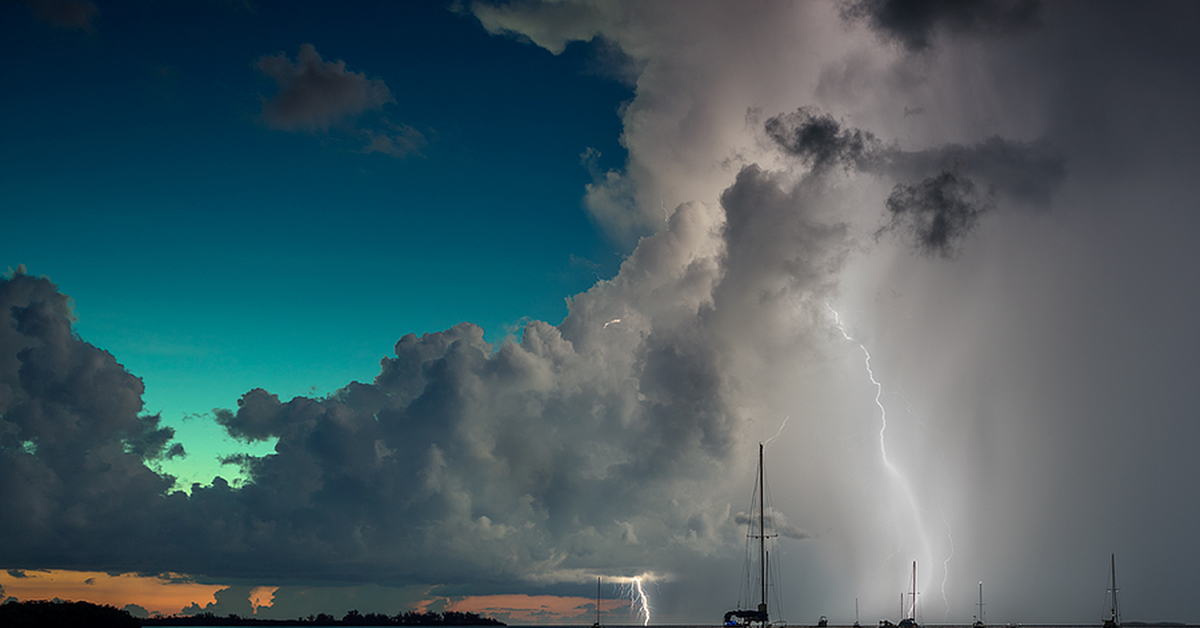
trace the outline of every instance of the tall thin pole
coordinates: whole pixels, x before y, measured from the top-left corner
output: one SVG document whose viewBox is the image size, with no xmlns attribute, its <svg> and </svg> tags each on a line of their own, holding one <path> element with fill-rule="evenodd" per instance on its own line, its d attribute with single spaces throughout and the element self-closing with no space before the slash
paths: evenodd
<svg viewBox="0 0 1200 628">
<path fill-rule="evenodd" d="M 917 564 L 915 560 L 913 563 L 912 590 L 911 615 L 910 617 L 915 621 L 915 609 L 917 597 L 916 591 L 917 573 Z"/>
<path fill-rule="evenodd" d="M 1112 554 L 1111 559 L 1112 587 L 1112 604 L 1111 608 L 1112 620 L 1113 623 L 1119 625 L 1119 614 L 1117 596 L 1118 590 L 1115 577 L 1115 554 Z"/>
<path fill-rule="evenodd" d="M 981 623 L 986 623 L 985 619 L 982 586 L 982 580 L 979 583 L 979 601 L 978 605 L 979 609 L 979 619 Z"/>
<path fill-rule="evenodd" d="M 760 565 L 761 601 L 765 611 L 767 600 L 767 576 L 765 550 L 765 530 L 764 497 L 763 444 L 760 442 L 759 458 L 758 462 L 759 470 L 759 476 L 758 480 L 759 488 L 760 532 L 759 536 L 760 544 Z"/>
</svg>

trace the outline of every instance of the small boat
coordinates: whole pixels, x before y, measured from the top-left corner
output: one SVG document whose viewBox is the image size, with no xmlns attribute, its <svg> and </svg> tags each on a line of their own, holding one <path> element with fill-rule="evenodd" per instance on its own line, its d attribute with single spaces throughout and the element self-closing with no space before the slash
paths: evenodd
<svg viewBox="0 0 1200 628">
<path fill-rule="evenodd" d="M 725 613 L 723 622 L 725 627 L 748 627 L 767 628 L 771 626 L 768 610 L 768 581 L 767 556 L 765 542 L 769 535 L 765 532 L 765 526 L 763 446 L 760 442 L 759 449 L 757 483 L 758 522 L 756 535 L 751 531 L 750 537 L 758 539 L 758 559 L 760 591 L 759 602 L 756 608 L 750 609 L 739 608 Z M 746 567 L 750 566 L 750 556 Z"/>
<path fill-rule="evenodd" d="M 983 591 L 982 583 L 980 580 L 979 585 L 979 601 L 977 605 L 979 608 L 979 613 L 972 625 L 975 628 L 985 628 L 984 612 Z"/>
<path fill-rule="evenodd" d="M 1110 617 L 1103 621 L 1102 628 L 1120 628 L 1121 626 L 1117 596 L 1118 590 L 1115 577 L 1115 553 L 1111 557 L 1111 586 L 1108 591 L 1110 595 Z"/>
<path fill-rule="evenodd" d="M 826 628 L 828 625 L 828 620 L 825 615 L 821 615 L 817 624 L 817 628 Z"/>
</svg>

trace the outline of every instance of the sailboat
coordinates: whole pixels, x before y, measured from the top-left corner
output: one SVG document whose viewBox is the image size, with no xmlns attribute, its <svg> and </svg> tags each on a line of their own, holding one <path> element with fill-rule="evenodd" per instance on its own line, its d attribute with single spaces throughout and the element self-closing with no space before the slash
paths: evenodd
<svg viewBox="0 0 1200 628">
<path fill-rule="evenodd" d="M 898 628 L 921 628 L 915 618 L 915 612 L 917 597 L 916 587 L 917 581 L 917 564 L 914 560 L 913 565 L 911 603 L 909 616 L 901 619 L 899 623 L 897 624 Z M 902 605 L 903 607 L 903 593 L 901 596 Z"/>
<path fill-rule="evenodd" d="M 767 602 L 768 584 L 767 555 L 765 547 L 765 542 L 768 537 L 765 531 L 764 489 L 763 446 L 760 442 L 759 447 L 757 487 L 758 491 L 758 526 L 757 535 L 750 535 L 758 540 L 758 562 L 760 573 L 759 581 L 761 586 L 759 601 L 756 609 L 737 609 L 726 612 L 724 616 L 724 625 L 728 627 L 754 627 L 765 628 L 770 625 Z"/>
<path fill-rule="evenodd" d="M 597 576 L 596 615 L 596 621 L 593 623 L 592 628 L 603 628 L 600 620 L 601 612 L 601 577 Z"/>
<path fill-rule="evenodd" d="M 979 608 L 979 613 L 972 625 L 975 628 L 985 628 L 984 611 L 983 593 L 982 580 L 979 583 L 979 601 L 977 605 Z"/>
<path fill-rule="evenodd" d="M 1121 625 L 1117 597 L 1118 590 L 1115 578 L 1115 553 L 1111 557 L 1111 587 L 1109 590 L 1111 597 L 1110 617 L 1103 622 L 1102 628 L 1120 628 Z"/>
</svg>

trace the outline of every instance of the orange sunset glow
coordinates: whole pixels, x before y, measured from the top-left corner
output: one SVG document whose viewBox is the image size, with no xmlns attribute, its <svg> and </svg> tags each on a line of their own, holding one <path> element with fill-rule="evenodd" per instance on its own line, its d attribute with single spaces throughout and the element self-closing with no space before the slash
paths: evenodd
<svg viewBox="0 0 1200 628">
<path fill-rule="evenodd" d="M 102 572 L 55 570 L 40 570 L 34 571 L 10 570 L 0 573 L 0 584 L 5 594 L 21 600 L 58 599 L 74 601 L 84 601 L 121 608 L 134 603 L 153 614 L 172 615 L 178 613 L 185 607 L 195 603 L 201 606 L 215 601 L 214 594 L 225 586 L 195 583 L 168 573 L 163 576 L 144 576 L 130 573 L 115 575 Z M 265 592 L 264 598 L 269 602 L 271 592 Z"/>
</svg>

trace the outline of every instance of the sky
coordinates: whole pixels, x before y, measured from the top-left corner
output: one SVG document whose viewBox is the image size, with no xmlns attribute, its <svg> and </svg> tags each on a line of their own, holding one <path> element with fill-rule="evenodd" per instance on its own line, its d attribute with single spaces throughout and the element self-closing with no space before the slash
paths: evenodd
<svg viewBox="0 0 1200 628">
<path fill-rule="evenodd" d="M 716 624 L 739 600 L 758 442 L 764 443 L 772 525 L 773 619 L 839 622 L 893 620 L 917 562 L 918 618 L 929 623 L 970 623 L 982 581 L 989 623 L 1094 623 L 1106 617 L 1110 557 L 1115 556 L 1124 619 L 1199 622 L 1196 467 L 1200 249 L 1198 84 L 1200 8 L 1190 3 L 880 0 L 812 2 L 344 2 L 30 0 L 0 4 L 0 49 L 4 49 L 0 189 L 0 488 L 0 599 L 85 599 L 148 614 L 213 612 L 278 617 L 417 609 L 478 611 L 518 624 L 591 623 L 600 576 L 604 623 Z M 652 607 L 648 619 L 627 596 L 641 583 Z"/>
</svg>

